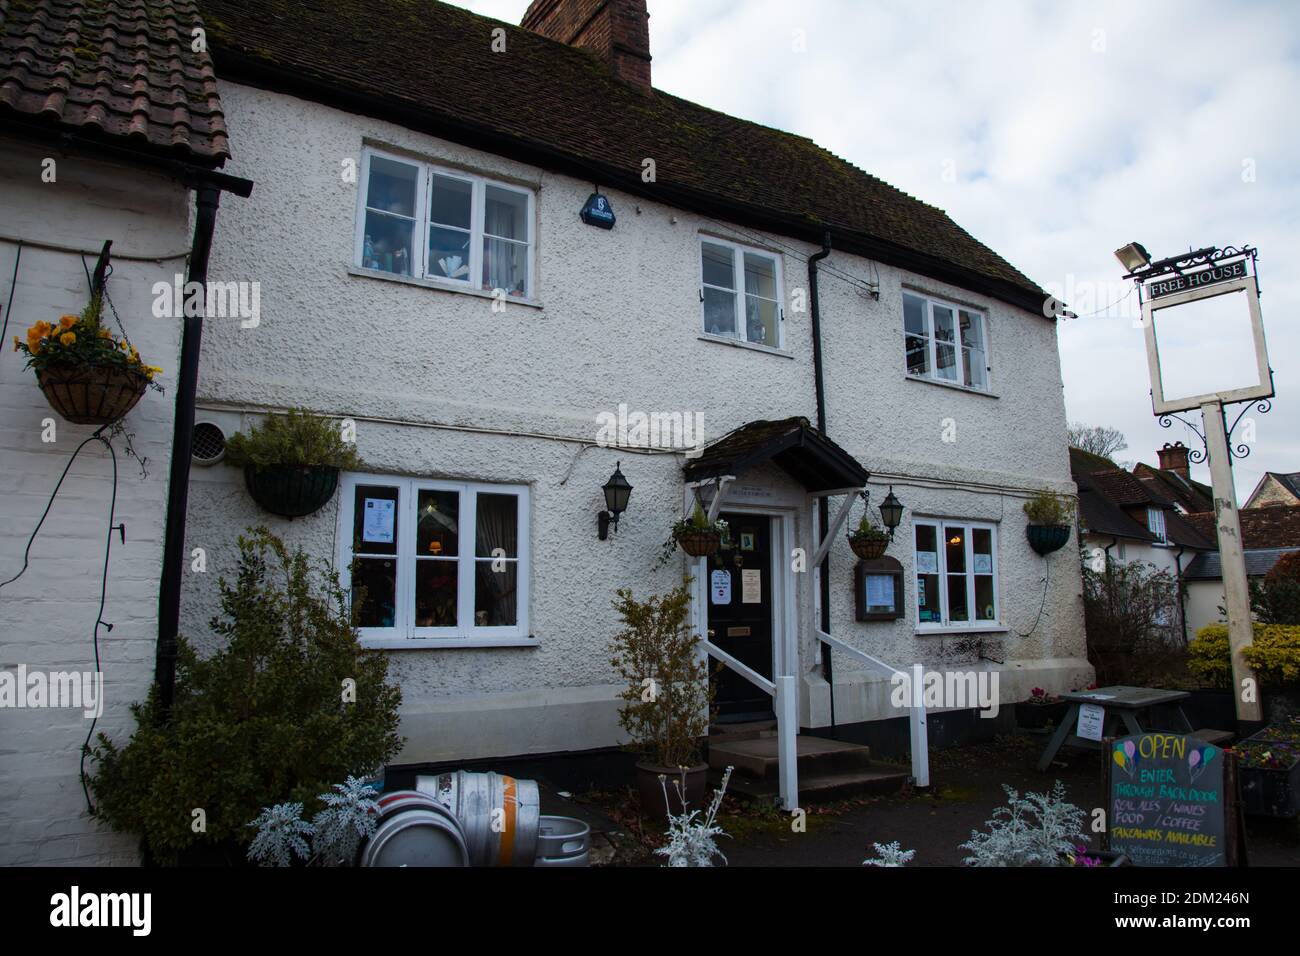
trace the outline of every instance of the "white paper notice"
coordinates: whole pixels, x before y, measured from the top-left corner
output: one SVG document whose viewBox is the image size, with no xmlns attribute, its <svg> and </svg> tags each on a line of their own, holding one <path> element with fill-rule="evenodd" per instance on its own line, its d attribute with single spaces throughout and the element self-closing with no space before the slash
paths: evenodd
<svg viewBox="0 0 1300 956">
<path fill-rule="evenodd" d="M 980 574 L 986 574 L 991 573 L 991 555 L 975 553 L 973 557 L 973 562 L 974 572 Z"/>
<path fill-rule="evenodd" d="M 742 603 L 748 604 L 761 603 L 761 570 L 755 569 L 742 569 Z"/>
<path fill-rule="evenodd" d="M 894 609 L 894 579 L 892 575 L 867 575 L 866 580 L 866 594 L 868 607 Z"/>
<path fill-rule="evenodd" d="M 1092 704 L 1080 704 L 1076 732 L 1077 737 L 1095 741 L 1102 741 L 1105 711 L 1103 706 Z"/>
<path fill-rule="evenodd" d="M 922 574 L 930 574 L 937 573 L 937 554 L 934 552 L 918 552 L 916 557 L 917 563 L 917 573 Z"/>
<path fill-rule="evenodd" d="M 364 503 L 363 542 L 392 544 L 394 540 L 395 501 L 388 499 L 379 499 L 365 498 Z"/>
<path fill-rule="evenodd" d="M 710 580 L 711 600 L 713 604 L 731 604 L 731 576 L 728 571 L 720 569 L 712 572 Z"/>
</svg>

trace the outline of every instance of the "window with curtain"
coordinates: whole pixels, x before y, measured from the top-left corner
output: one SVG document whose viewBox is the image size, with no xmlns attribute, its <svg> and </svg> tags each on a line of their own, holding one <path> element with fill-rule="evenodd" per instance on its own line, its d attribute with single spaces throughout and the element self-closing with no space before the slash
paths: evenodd
<svg viewBox="0 0 1300 956">
<path fill-rule="evenodd" d="M 363 155 L 363 174 L 357 226 L 356 264 L 365 269 L 396 275 L 421 277 L 453 289 L 472 289 L 524 298 L 533 298 L 534 194 L 531 190 L 369 149 Z"/>
<path fill-rule="evenodd" d="M 346 474 L 342 479 L 343 495 L 340 565 L 346 589 L 356 610 L 363 643 L 391 648 L 394 641 L 431 645 L 463 645 L 477 640 L 527 639 L 527 487 L 433 481 L 412 478 Z"/>
<path fill-rule="evenodd" d="M 989 390 L 989 367 L 985 317 L 977 311 L 910 292 L 903 293 L 905 356 L 906 370 L 909 375 L 977 390 Z"/>
<path fill-rule="evenodd" d="M 773 348 L 783 348 L 783 311 L 781 305 L 781 283 L 779 259 L 772 253 L 709 237 L 701 237 L 701 293 L 704 333 Z"/>
<path fill-rule="evenodd" d="M 933 519 L 915 519 L 914 523 L 914 559 L 918 629 L 964 627 L 975 629 L 998 626 L 1000 620 L 997 581 L 996 527 L 992 524 L 962 521 L 958 522 Z"/>
</svg>

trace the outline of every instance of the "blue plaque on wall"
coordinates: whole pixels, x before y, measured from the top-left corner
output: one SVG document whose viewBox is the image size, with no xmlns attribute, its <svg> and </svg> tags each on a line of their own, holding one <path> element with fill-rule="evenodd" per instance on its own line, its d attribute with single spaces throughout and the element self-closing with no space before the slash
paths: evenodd
<svg viewBox="0 0 1300 956">
<path fill-rule="evenodd" d="M 595 191 L 588 199 L 580 213 L 580 217 L 586 224 L 606 229 L 612 229 L 617 219 L 607 198 Z"/>
</svg>

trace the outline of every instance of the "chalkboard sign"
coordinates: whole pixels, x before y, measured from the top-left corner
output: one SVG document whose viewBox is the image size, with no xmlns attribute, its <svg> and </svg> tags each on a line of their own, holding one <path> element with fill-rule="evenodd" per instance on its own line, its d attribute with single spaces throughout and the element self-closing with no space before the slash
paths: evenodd
<svg viewBox="0 0 1300 956">
<path fill-rule="evenodd" d="M 1108 849 L 1126 854 L 1135 865 L 1158 867 L 1230 866 L 1238 864 L 1240 833 L 1234 755 L 1197 738 L 1170 733 L 1152 732 L 1107 741 Z"/>
</svg>

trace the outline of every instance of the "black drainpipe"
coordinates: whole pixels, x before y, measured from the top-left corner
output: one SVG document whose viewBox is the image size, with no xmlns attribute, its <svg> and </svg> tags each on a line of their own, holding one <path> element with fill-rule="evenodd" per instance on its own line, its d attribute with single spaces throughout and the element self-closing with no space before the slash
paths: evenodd
<svg viewBox="0 0 1300 956">
<path fill-rule="evenodd" d="M 824 233 L 822 250 L 808 257 L 809 289 L 816 401 L 817 429 L 825 436 L 826 430 L 825 396 L 819 305 L 817 264 L 831 253 L 831 234 L 827 229 Z M 821 628 L 823 632 L 830 634 L 830 575 L 829 551 L 820 568 Z M 836 734 L 832 655 L 830 645 L 820 642 L 823 674 L 830 688 L 831 735 Z M 819 499 L 819 541 L 825 541 L 829 531 L 829 502 L 825 496 Z"/>
<path fill-rule="evenodd" d="M 178 642 L 180 594 L 184 563 L 185 529 L 203 318 L 202 314 L 184 317 L 172 445 L 162 572 L 160 581 L 155 679 L 159 689 L 160 721 L 168 718 L 174 697 Z M 215 176 L 201 177 L 191 184 L 196 192 L 196 221 L 190 256 L 187 282 L 197 282 L 206 290 L 209 259 L 222 187 L 229 188 L 243 197 L 250 194 L 253 183 Z"/>
</svg>

